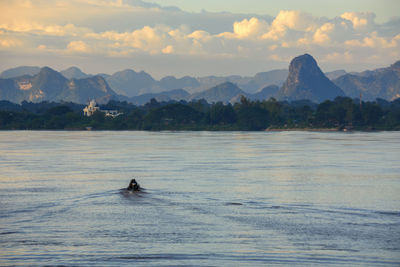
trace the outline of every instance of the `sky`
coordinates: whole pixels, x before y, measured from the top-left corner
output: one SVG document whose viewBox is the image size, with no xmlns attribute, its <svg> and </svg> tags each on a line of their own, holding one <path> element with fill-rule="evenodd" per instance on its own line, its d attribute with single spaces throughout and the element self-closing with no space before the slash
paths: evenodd
<svg viewBox="0 0 400 267">
<path fill-rule="evenodd" d="M 324 0 L 242 0 L 203 0 L 199 1 L 177 0 L 153 0 L 151 2 L 166 6 L 176 6 L 188 12 L 200 12 L 204 10 L 211 12 L 225 12 L 255 14 L 277 14 L 282 10 L 297 10 L 305 12 L 309 12 L 317 16 L 321 16 L 334 17 L 350 10 L 360 12 L 369 12 L 373 11 L 377 16 L 376 21 L 384 22 L 392 17 L 399 16 L 399 12 L 400 4 L 398 0 Z"/>
<path fill-rule="evenodd" d="M 156 78 L 171 75 L 179 77 L 189 75 L 197 77 L 211 75 L 252 75 L 264 71 L 287 68 L 293 57 L 306 53 L 313 55 L 324 72 L 343 68 L 348 71 L 359 71 L 389 66 L 400 58 L 400 0 L 281 0 L 277 1 L 263 0 L 125 0 L 0 0 L 0 71 L 17 66 L 48 66 L 57 70 L 62 70 L 74 65 L 89 73 L 112 73 L 128 68 L 138 71 L 144 70 Z"/>
</svg>

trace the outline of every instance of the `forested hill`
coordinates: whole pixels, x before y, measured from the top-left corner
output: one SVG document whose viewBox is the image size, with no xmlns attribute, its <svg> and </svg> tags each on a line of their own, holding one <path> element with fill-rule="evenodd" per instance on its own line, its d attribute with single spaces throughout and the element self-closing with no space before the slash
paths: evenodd
<svg viewBox="0 0 400 267">
<path fill-rule="evenodd" d="M 158 102 L 153 99 L 148 103 L 142 106 L 137 106 L 123 102 L 110 101 L 107 105 L 101 106 L 101 109 L 119 110 L 122 114 L 114 118 L 105 116 L 104 112 L 97 112 L 91 117 L 83 116 L 83 105 L 71 103 L 32 103 L 24 102 L 20 105 L 5 101 L 0 101 L 0 130 L 83 130 L 87 129 L 100 130 L 149 130 L 153 131 L 166 130 L 232 130 L 255 131 L 270 129 L 320 129 L 343 130 L 400 130 L 400 100 L 390 102 L 383 100 L 372 102 L 362 102 L 345 97 L 340 97 L 317 104 L 307 101 L 280 102 L 273 99 L 262 101 L 252 101 L 243 97 L 239 102 L 233 105 L 220 103 L 210 104 L 203 100 L 195 100 L 191 102 Z"/>
</svg>

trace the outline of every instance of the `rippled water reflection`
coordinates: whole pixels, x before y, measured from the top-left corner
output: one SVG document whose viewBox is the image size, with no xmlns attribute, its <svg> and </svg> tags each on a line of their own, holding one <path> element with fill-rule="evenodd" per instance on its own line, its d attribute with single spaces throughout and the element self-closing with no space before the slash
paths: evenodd
<svg viewBox="0 0 400 267">
<path fill-rule="evenodd" d="M 0 265 L 134 265 L 153 266 L 176 265 L 217 266 L 298 265 L 399 266 L 400 260 L 400 133 L 325 133 L 291 132 L 258 133 L 222 132 L 166 132 L 160 133 L 138 132 L 20 132 L 0 132 Z M 146 191 L 133 194 L 122 190 L 134 175 Z"/>
</svg>

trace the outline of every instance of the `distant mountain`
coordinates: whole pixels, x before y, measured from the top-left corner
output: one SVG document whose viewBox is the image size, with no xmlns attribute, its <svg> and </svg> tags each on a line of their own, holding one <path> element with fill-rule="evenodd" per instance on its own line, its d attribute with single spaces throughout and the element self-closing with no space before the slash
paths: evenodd
<svg viewBox="0 0 400 267">
<path fill-rule="evenodd" d="M 96 99 L 100 103 L 107 103 L 111 96 L 115 96 L 116 94 L 109 86 L 105 80 L 100 76 L 96 76 L 83 79 L 73 79 L 68 82 L 68 90 L 61 94 L 62 101 L 68 101 L 76 103 L 84 103 L 88 102 L 88 100 L 92 99 Z"/>
<path fill-rule="evenodd" d="M 285 83 L 279 90 L 277 94 L 278 99 L 291 101 L 307 99 L 318 103 L 328 99 L 333 99 L 338 96 L 345 96 L 342 90 L 327 78 L 318 66 L 314 58 L 308 54 L 304 54 L 293 59 L 290 64 L 289 69 L 289 74 Z"/>
<path fill-rule="evenodd" d="M 196 100 L 203 99 L 210 103 L 218 102 L 220 101 L 226 103 L 233 101 L 236 98 L 241 95 L 246 96 L 247 94 L 236 85 L 230 82 L 226 82 L 209 89 L 202 92 L 193 94 L 191 97 L 192 100 Z"/>
<path fill-rule="evenodd" d="M 79 68 L 75 67 L 71 67 L 69 68 L 59 72 L 66 78 L 69 79 L 81 79 L 90 77 L 92 75 L 89 75 L 81 71 Z"/>
<path fill-rule="evenodd" d="M 275 85 L 271 85 L 264 88 L 260 91 L 254 94 L 250 94 L 245 92 L 238 87 L 232 83 L 226 82 L 203 92 L 191 94 L 184 90 L 183 89 L 179 89 L 157 93 L 144 94 L 130 98 L 119 98 L 132 103 L 136 105 L 143 105 L 148 102 L 153 98 L 160 102 L 167 102 L 173 100 L 178 101 L 183 100 L 187 101 L 192 100 L 206 99 L 208 103 L 217 102 L 231 102 L 229 103 L 239 102 L 242 96 L 244 96 L 252 100 L 257 100 L 262 101 L 274 97 L 276 93 L 279 89 L 279 87 Z"/>
<path fill-rule="evenodd" d="M 86 103 L 88 99 L 92 99 L 94 98 L 100 100 L 105 98 L 109 98 L 117 94 L 112 90 L 101 76 L 96 76 L 83 79 L 73 79 L 69 80 L 60 73 L 48 67 L 43 67 L 39 73 L 33 76 L 27 76 L 27 75 L 9 79 L 0 79 L 0 99 L 11 101 L 15 103 L 19 103 L 23 101 L 37 102 L 46 101 L 53 101 L 57 102 L 62 101 L 69 101 L 77 103 Z"/>
<path fill-rule="evenodd" d="M 270 85 L 276 85 L 280 86 L 284 83 L 286 79 L 288 74 L 288 70 L 271 70 L 273 71 L 263 72 L 257 73 L 255 76 L 251 77 L 250 76 L 246 77 L 235 75 L 223 77 L 213 76 L 209 76 L 197 78 L 200 84 L 199 87 L 195 88 L 192 92 L 200 92 L 223 83 L 228 82 L 234 83 L 244 91 L 251 94 L 255 93 Z"/>
<path fill-rule="evenodd" d="M 131 97 L 138 96 L 144 94 L 150 94 L 179 89 L 183 89 L 192 94 L 199 93 L 226 82 L 234 83 L 244 91 L 248 93 L 255 93 L 268 86 L 273 84 L 278 85 L 282 85 L 286 78 L 289 70 L 275 70 L 267 72 L 258 73 L 253 77 L 245 77 L 237 75 L 228 76 L 224 77 L 210 76 L 196 78 L 188 76 L 177 78 L 173 76 L 167 76 L 158 81 L 145 72 L 137 72 L 129 69 L 110 75 L 101 74 L 109 84 L 111 88 L 119 94 Z"/>
<path fill-rule="evenodd" d="M 43 67 L 37 75 L 33 76 L 33 78 L 28 80 L 31 84 L 31 88 L 25 92 L 29 93 L 29 100 L 33 102 L 38 102 L 46 100 L 55 101 L 63 100 L 60 96 L 62 92 L 68 89 L 68 80 L 60 73 L 48 67 Z"/>
<path fill-rule="evenodd" d="M 348 97 L 357 98 L 362 94 L 362 100 L 375 100 L 376 98 L 380 98 L 388 100 L 394 100 L 400 97 L 400 61 L 397 62 L 390 66 L 390 67 L 378 69 L 373 71 L 367 71 L 357 74 L 346 74 L 334 80 L 334 83 L 341 88 L 345 92 Z"/>
<path fill-rule="evenodd" d="M 258 73 L 247 82 L 239 82 L 238 85 L 241 88 L 245 91 L 249 93 L 254 93 L 258 92 L 271 85 L 275 85 L 280 86 L 284 83 L 288 75 L 288 71 L 287 69 L 284 69 L 280 70 L 274 70 L 266 72 L 262 72 Z"/>
<path fill-rule="evenodd" d="M 22 92 L 18 87 L 18 82 L 13 79 L 1 79 L 0 77 L 0 100 L 7 100 L 15 103 L 19 103 L 24 100 L 24 98 L 22 94 Z"/>
<path fill-rule="evenodd" d="M 199 81 L 195 78 L 188 76 L 183 77 L 178 79 L 176 77 L 172 76 L 168 76 L 163 78 L 158 82 L 158 86 L 163 89 L 165 90 L 184 89 L 189 89 L 196 88 L 200 85 Z"/>
<path fill-rule="evenodd" d="M 0 99 L 11 101 L 17 103 L 24 101 L 39 102 L 46 100 L 56 101 L 60 100 L 59 95 L 68 88 L 67 82 L 68 80 L 59 73 L 47 67 L 41 69 L 39 73 L 33 76 L 26 75 L 14 78 L 6 79 L 0 79 Z"/>
<path fill-rule="evenodd" d="M 110 76 L 111 78 L 111 75 L 103 73 L 100 73 L 95 75 L 100 76 L 107 80 Z"/>
<path fill-rule="evenodd" d="M 40 67 L 32 66 L 22 66 L 20 67 L 12 68 L 4 71 L 0 74 L 0 78 L 6 79 L 9 78 L 13 78 L 21 76 L 28 75 L 32 76 L 38 74 L 40 70 Z"/>
<path fill-rule="evenodd" d="M 275 96 L 279 90 L 279 87 L 275 85 L 270 85 L 264 88 L 260 91 L 254 94 L 248 95 L 248 97 L 252 100 L 261 100 L 259 101 L 270 99 L 268 98 L 275 97 Z"/>
<path fill-rule="evenodd" d="M 211 76 L 201 77 L 197 78 L 197 79 L 200 85 L 196 88 L 193 88 L 195 89 L 188 92 L 192 93 L 198 93 L 209 89 L 218 85 L 222 84 L 226 82 L 229 82 L 237 84 L 238 81 L 243 78 L 242 76 L 234 75 L 225 77 Z"/>
<path fill-rule="evenodd" d="M 325 76 L 331 80 L 331 81 L 338 78 L 339 77 L 344 75 L 348 73 L 344 70 L 335 70 L 337 71 L 325 72 Z"/>
<path fill-rule="evenodd" d="M 159 93 L 155 93 L 145 94 L 138 96 L 133 97 L 128 100 L 128 102 L 130 102 L 136 105 L 143 105 L 147 103 L 153 98 L 157 100 L 159 102 L 167 102 L 173 100 L 178 101 L 183 100 L 187 100 L 190 98 L 190 94 L 186 91 L 182 89 L 177 89 L 175 90 L 167 91 Z"/>
<path fill-rule="evenodd" d="M 123 71 L 117 72 L 110 76 L 106 76 L 106 80 L 112 89 L 119 94 L 125 95 L 126 96 L 131 97 L 146 93 L 152 93 L 157 90 L 152 89 L 158 84 L 152 77 L 152 76 L 147 73 L 143 71 L 139 72 L 135 72 L 134 70 L 128 69 Z M 157 91 L 162 91 L 161 89 Z"/>
</svg>

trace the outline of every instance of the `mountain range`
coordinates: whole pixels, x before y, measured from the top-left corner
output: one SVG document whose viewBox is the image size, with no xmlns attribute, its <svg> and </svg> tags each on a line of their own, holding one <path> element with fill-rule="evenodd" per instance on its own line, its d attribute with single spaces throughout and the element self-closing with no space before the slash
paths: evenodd
<svg viewBox="0 0 400 267">
<path fill-rule="evenodd" d="M 243 90 L 249 93 L 255 93 L 272 84 L 280 86 L 283 84 L 288 74 L 288 70 L 284 69 L 258 73 L 252 77 L 246 77 L 235 75 L 224 77 L 212 76 L 200 77 L 196 78 L 188 76 L 177 78 L 173 76 L 167 76 L 162 78 L 158 81 L 154 79 L 151 75 L 143 71 L 137 72 L 131 69 L 127 69 L 110 75 L 106 74 L 96 74 L 102 76 L 116 93 L 123 96 L 132 97 L 146 94 L 159 93 L 172 90 L 183 89 L 191 94 L 200 92 L 206 90 L 223 83 L 228 82 L 235 83 Z M 7 70 L 0 74 L 0 78 L 14 78 L 25 75 L 35 75 L 39 73 L 40 67 L 23 66 Z M 82 72 L 78 67 L 71 67 L 60 72 L 66 79 L 80 79 L 95 76 Z"/>
<path fill-rule="evenodd" d="M 400 60 L 386 68 L 356 73 L 347 73 L 343 70 L 323 73 L 314 58 L 308 54 L 295 57 L 290 63 L 288 70 L 273 70 L 246 77 L 235 75 L 224 77 L 211 76 L 198 78 L 187 76 L 180 78 L 168 76 L 156 81 L 150 74 L 143 71 L 138 72 L 129 69 L 117 72 L 111 75 L 105 74 L 90 75 L 85 73 L 75 66 L 58 72 L 47 67 L 41 68 L 33 66 L 25 66 L 9 69 L 0 74 L 0 100 L 6 100 L 17 103 L 24 101 L 38 102 L 45 101 L 67 101 L 79 103 L 85 103 L 90 99 L 95 99 L 100 102 L 106 102 L 111 99 L 127 101 L 139 105 L 146 104 L 152 97 L 159 101 L 182 100 L 186 101 L 204 99 L 210 102 L 234 102 L 239 101 L 242 95 L 252 100 L 262 100 L 274 97 L 280 100 L 296 101 L 306 99 L 317 103 L 340 96 L 348 96 L 356 99 L 361 96 L 363 100 L 373 100 L 380 98 L 387 100 L 393 100 L 400 97 Z"/>
<path fill-rule="evenodd" d="M 33 76 L 39 73 L 41 68 L 40 67 L 32 66 L 19 66 L 21 67 L 12 68 L 4 71 L 0 74 L 0 78 L 5 79 L 11 78 L 15 78 L 20 76 L 29 75 Z"/>
<path fill-rule="evenodd" d="M 379 98 L 392 101 L 400 97 L 400 61 L 398 61 L 387 68 L 383 68 L 372 71 L 365 71 L 358 74 L 345 74 L 333 80 L 334 83 L 343 90 L 346 95 L 352 98 L 356 98 L 362 96 L 362 100 L 374 100 Z"/>
<path fill-rule="evenodd" d="M 62 101 L 80 103 L 86 103 L 88 100 L 93 98 L 106 101 L 117 95 L 109 86 L 103 77 L 97 75 L 88 78 L 78 79 L 67 79 L 60 73 L 48 67 L 43 67 L 35 76 L 25 75 L 14 78 L 4 79 L 0 79 L 0 99 L 18 103 L 25 101 L 36 102 L 49 101 L 58 102 Z"/>
</svg>

